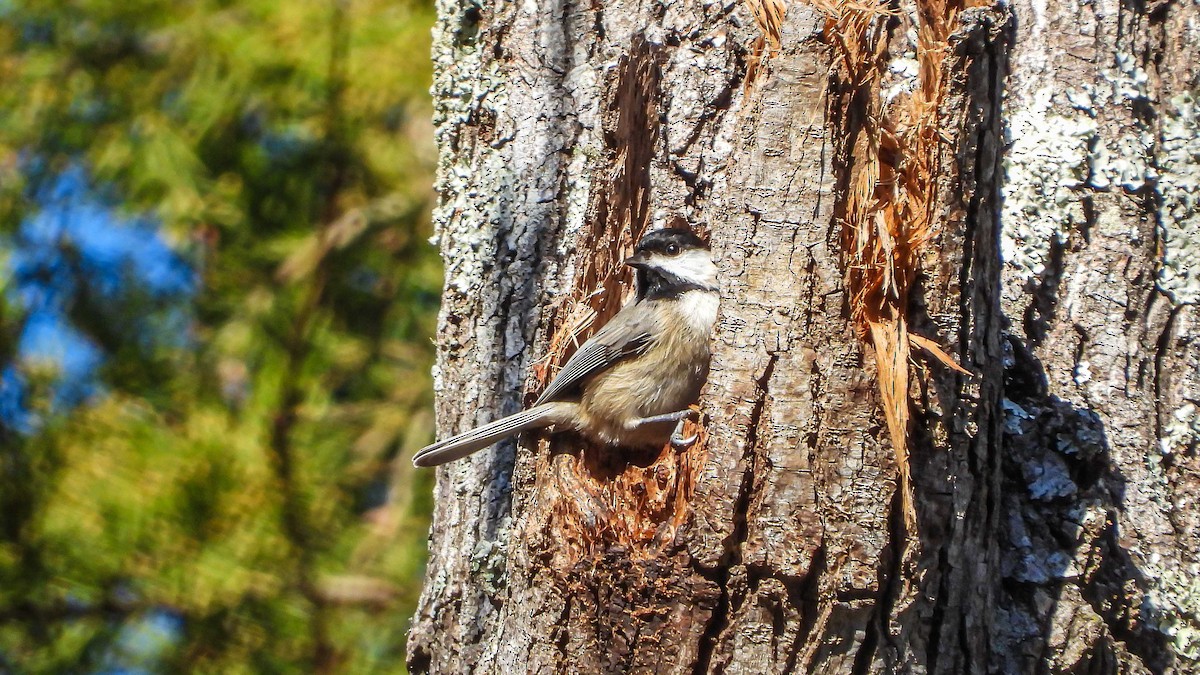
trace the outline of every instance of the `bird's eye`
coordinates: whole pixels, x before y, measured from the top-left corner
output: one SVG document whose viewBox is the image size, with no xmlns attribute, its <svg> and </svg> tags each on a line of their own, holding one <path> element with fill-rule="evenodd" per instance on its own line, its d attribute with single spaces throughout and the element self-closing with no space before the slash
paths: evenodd
<svg viewBox="0 0 1200 675">
<path fill-rule="evenodd" d="M 666 246 L 665 251 L 668 255 L 674 256 L 680 254 L 680 247 L 676 244 L 673 243 Z"/>
</svg>

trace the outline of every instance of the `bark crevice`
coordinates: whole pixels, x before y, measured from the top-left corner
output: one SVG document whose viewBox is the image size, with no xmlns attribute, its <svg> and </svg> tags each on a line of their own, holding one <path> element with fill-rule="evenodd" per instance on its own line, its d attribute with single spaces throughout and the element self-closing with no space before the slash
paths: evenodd
<svg viewBox="0 0 1200 675">
<path fill-rule="evenodd" d="M 1190 410 L 1200 386 L 1195 307 L 1177 304 L 1163 271 L 1186 223 L 1167 216 L 1186 202 L 1172 190 L 1194 172 L 1179 148 L 1194 122 L 1170 97 L 1199 88 L 1187 70 L 1200 54 L 1181 40 L 1198 10 L 1176 2 L 1145 8 L 1115 0 L 962 8 L 938 67 L 949 78 L 938 111 L 929 185 L 937 227 L 903 309 L 913 333 L 935 341 L 976 375 L 966 378 L 921 352 L 908 393 L 918 396 L 908 427 L 916 528 L 901 519 L 901 478 L 878 387 L 879 370 L 848 319 L 853 302 L 842 270 L 844 198 L 870 97 L 922 90 L 918 29 L 937 3 L 892 2 L 886 43 L 877 55 L 882 88 L 833 76 L 828 17 L 809 3 L 760 0 L 728 4 L 496 5 L 470 12 L 469 3 L 441 0 L 441 14 L 467 27 L 438 62 L 443 205 L 438 212 L 448 270 L 439 381 L 443 430 L 470 424 L 479 406 L 507 413 L 522 382 L 531 397 L 590 321 L 603 322 L 627 288 L 618 260 L 645 228 L 686 222 L 709 234 L 722 272 L 722 305 L 709 384 L 703 396 L 707 440 L 686 453 L 635 458 L 604 456 L 568 437 L 513 453 L 509 445 L 441 476 L 427 588 L 413 632 L 413 671 L 455 672 L 902 673 L 1161 671 L 1173 665 L 1168 627 L 1194 624 L 1181 570 L 1200 562 L 1200 516 L 1174 503 L 1200 491 Z"/>
</svg>

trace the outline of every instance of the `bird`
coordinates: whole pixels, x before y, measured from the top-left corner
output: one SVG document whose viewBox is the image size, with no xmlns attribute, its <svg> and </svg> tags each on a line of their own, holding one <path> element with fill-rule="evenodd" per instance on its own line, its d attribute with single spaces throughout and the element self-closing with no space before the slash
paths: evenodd
<svg viewBox="0 0 1200 675">
<path fill-rule="evenodd" d="M 427 446 L 413 456 L 415 467 L 431 467 L 457 460 L 525 430 L 553 427 L 554 432 L 573 431 L 605 446 L 634 448 L 663 447 L 667 442 L 684 447 L 696 439 L 682 437 L 684 421 L 698 416 L 689 406 L 696 401 L 709 373 L 711 333 L 716 323 L 719 304 L 718 270 L 705 243 L 688 228 L 670 227 L 648 231 L 635 246 L 634 254 L 623 263 L 635 269 L 636 291 L 632 299 L 570 357 L 530 408 Z"/>
</svg>

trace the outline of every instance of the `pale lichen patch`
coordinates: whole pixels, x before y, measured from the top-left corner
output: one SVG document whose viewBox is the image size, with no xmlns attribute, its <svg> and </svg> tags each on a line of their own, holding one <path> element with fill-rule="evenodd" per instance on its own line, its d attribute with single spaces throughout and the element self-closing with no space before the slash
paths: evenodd
<svg viewBox="0 0 1200 675">
<path fill-rule="evenodd" d="M 1163 455 L 1191 452 L 1200 446 L 1200 410 L 1195 403 L 1187 402 L 1175 410 L 1164 427 L 1162 437 L 1160 441 L 1160 449 Z"/>
<path fill-rule="evenodd" d="M 1101 72 L 1095 82 L 1061 90 L 1046 86 L 1021 99 L 1008 102 L 1010 148 L 1004 161 L 1005 172 L 1002 247 L 1003 258 L 1022 282 L 1037 279 L 1043 274 L 1053 245 L 1063 243 L 1073 227 L 1088 224 L 1082 201 L 1083 190 L 1140 192 L 1160 178 L 1151 161 L 1157 143 L 1153 131 L 1139 122 L 1117 134 L 1103 134 L 1098 120 L 1106 110 L 1150 100 L 1148 75 L 1130 55 L 1116 51 L 1112 67 Z"/>
<path fill-rule="evenodd" d="M 1140 122 L 1113 137 L 1096 139 L 1089 157 L 1090 169 L 1089 185 L 1097 190 L 1122 189 L 1131 193 L 1139 191 L 1156 177 L 1150 165 L 1150 158 L 1155 146 L 1154 134 Z M 1084 85 L 1092 104 L 1091 113 L 1114 106 L 1125 106 L 1150 100 L 1147 72 L 1139 66 L 1131 55 L 1118 52 L 1114 54 L 1115 67 L 1102 71 L 1095 85 Z"/>
<path fill-rule="evenodd" d="M 1160 233 L 1164 245 L 1158 285 L 1176 305 L 1200 303 L 1200 177 L 1200 121 L 1197 114 L 1196 92 L 1186 92 L 1172 98 L 1162 109 L 1161 145 L 1158 160 L 1159 175 L 1156 186 L 1161 203 Z"/>
<path fill-rule="evenodd" d="M 1066 114 L 1057 111 L 1066 97 L 1048 86 L 1036 91 L 1029 99 L 1009 105 L 1007 136 L 1009 148 L 1004 161 L 1006 176 L 1003 188 L 1001 246 L 1004 262 L 1016 270 L 1017 277 L 1025 282 L 1042 276 L 1049 259 L 1052 243 L 1061 241 L 1072 226 L 1087 222 L 1076 190 L 1085 185 L 1089 175 L 1089 146 L 1097 127 L 1095 121 L 1085 113 Z"/>
<path fill-rule="evenodd" d="M 1194 665 L 1200 662 L 1200 565 L 1192 564 L 1188 570 L 1174 569 L 1156 565 L 1150 571 L 1154 578 L 1153 588 L 1144 598 L 1141 614 L 1150 625 L 1170 639 L 1172 650 L 1180 661 Z M 1189 672 L 1185 666 L 1177 672 Z"/>
<path fill-rule="evenodd" d="M 463 294 L 469 293 L 483 282 L 485 261 L 490 255 L 485 242 L 494 235 L 493 229 L 486 226 L 492 219 L 491 209 L 513 194 L 513 185 L 481 186 L 479 182 L 489 176 L 499 181 L 511 180 L 511 174 L 500 167 L 472 166 L 467 153 L 453 152 L 460 139 L 460 130 L 474 117 L 484 112 L 496 119 L 506 109 L 504 76 L 495 60 L 484 60 L 469 36 L 471 16 L 480 9 L 474 2 L 443 1 L 438 3 L 439 15 L 444 18 L 433 27 L 434 80 L 431 89 L 435 106 L 434 114 L 435 138 L 439 149 L 435 188 L 442 197 L 432 213 L 435 230 L 434 241 L 439 244 L 447 231 L 453 230 L 458 244 L 456 255 L 446 257 L 446 287 Z M 498 153 L 486 153 L 485 162 L 497 163 L 502 161 Z M 479 195 L 491 195 L 483 201 Z"/>
</svg>

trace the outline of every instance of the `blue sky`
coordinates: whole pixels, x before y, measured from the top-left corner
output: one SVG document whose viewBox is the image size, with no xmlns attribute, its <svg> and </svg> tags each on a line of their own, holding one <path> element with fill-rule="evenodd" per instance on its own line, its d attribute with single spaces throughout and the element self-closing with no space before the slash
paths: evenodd
<svg viewBox="0 0 1200 675">
<path fill-rule="evenodd" d="M 24 433 L 34 432 L 41 422 L 29 409 L 29 375 L 36 373 L 51 377 L 50 410 L 64 411 L 104 392 L 98 375 L 106 356 L 96 341 L 72 321 L 71 312 L 85 296 L 114 323 L 109 327 L 122 337 L 148 348 L 185 345 L 190 302 L 197 289 L 198 277 L 192 265 L 164 240 L 153 217 L 123 213 L 107 189 L 94 183 L 82 166 L 75 164 L 48 179 L 31 196 L 36 208 L 23 219 L 15 234 L 0 241 L 7 254 L 0 270 L 6 302 L 24 315 L 14 361 L 0 368 L 0 423 Z"/>
</svg>

